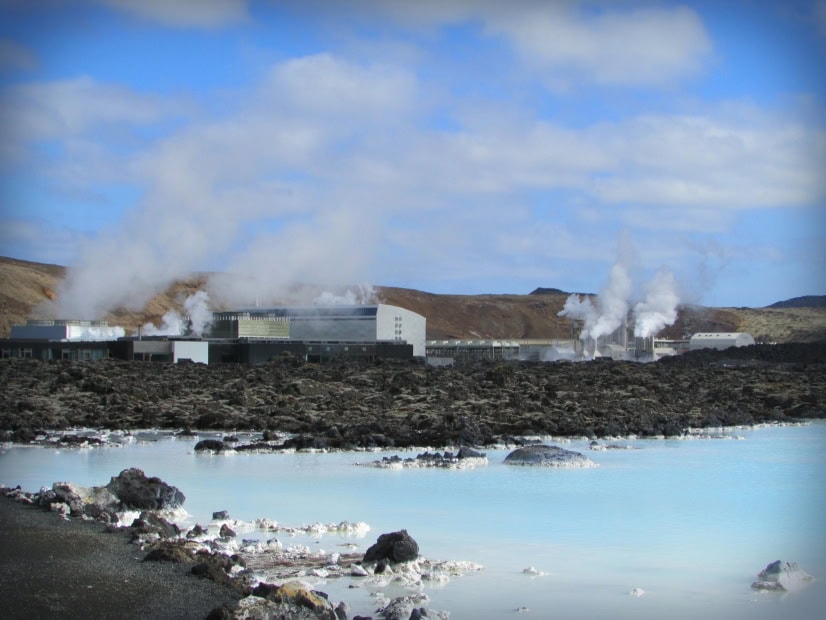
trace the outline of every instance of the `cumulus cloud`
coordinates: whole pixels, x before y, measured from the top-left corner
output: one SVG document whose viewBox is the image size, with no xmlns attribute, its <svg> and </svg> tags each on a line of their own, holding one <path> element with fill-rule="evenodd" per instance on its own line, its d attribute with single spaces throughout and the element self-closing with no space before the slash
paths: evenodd
<svg viewBox="0 0 826 620">
<path fill-rule="evenodd" d="M 327 285 L 368 281 L 386 282 L 402 274 L 452 282 L 518 274 L 535 279 L 564 273 L 563 260 L 609 261 L 607 247 L 616 227 L 690 233 L 724 231 L 745 209 L 816 204 L 825 195 L 820 166 L 826 157 L 826 132 L 794 114 L 773 116 L 753 106 L 697 105 L 689 112 L 612 115 L 612 121 L 569 124 L 552 114 L 543 114 L 503 87 L 497 104 L 482 104 L 460 84 L 434 86 L 420 60 L 391 56 L 357 62 L 342 53 L 329 52 L 285 59 L 262 71 L 257 82 L 222 93 L 222 113 L 195 112 L 188 102 L 86 77 L 5 87 L 0 122 L 9 136 L 0 148 L 7 161 L 46 143 L 52 156 L 40 159 L 36 174 L 68 192 L 126 182 L 136 194 L 126 217 L 81 248 L 61 297 L 67 315 L 100 314 L 117 305 L 136 306 L 172 279 L 213 265 L 228 275 L 213 282 L 220 302 L 251 304 L 258 296 L 279 297 L 309 282 Z M 711 49 L 698 15 L 686 8 L 636 8 L 614 3 L 592 12 L 577 4 L 521 3 L 514 9 L 499 2 L 350 3 L 364 11 L 393 12 L 400 24 L 468 23 L 486 38 L 509 41 L 534 77 L 593 85 L 657 86 L 697 74 Z M 176 9 L 212 14 L 214 25 L 241 18 L 245 4 L 201 3 L 197 5 L 120 2 L 121 10 L 148 11 L 171 24 Z"/>
<path fill-rule="evenodd" d="M 611 8 L 592 14 L 570 9 L 566 4 L 537 4 L 535 10 L 504 12 L 487 24 L 489 30 L 505 33 L 528 63 L 548 73 L 549 84 L 564 84 L 583 79 L 604 85 L 631 85 L 658 86 L 671 84 L 678 80 L 699 75 L 707 61 L 712 48 L 710 40 L 697 13 L 685 7 L 615 10 Z"/>
<path fill-rule="evenodd" d="M 13 85 L 2 92 L 3 107 L 0 113 L 0 124 L 9 137 L 25 141 L 59 139 L 85 134 L 94 129 L 118 124 L 131 125 L 151 124 L 169 116 L 180 114 L 188 109 L 183 102 L 150 94 L 143 94 L 121 85 L 106 83 L 85 76 L 71 79 Z"/>
<path fill-rule="evenodd" d="M 344 3 L 366 13 L 379 13 L 392 16 L 398 22 L 414 28 L 445 24 L 480 24 L 487 36 L 503 38 L 526 65 L 536 71 L 552 90 L 566 90 L 586 83 L 607 86 L 634 86 L 657 87 L 672 85 L 680 80 L 696 77 L 705 69 L 713 51 L 711 40 L 697 12 L 684 6 L 666 7 L 634 7 L 624 3 L 540 2 L 533 0 L 515 0 L 505 3 L 494 0 L 425 0 L 407 3 L 377 3 L 352 0 Z"/>
<path fill-rule="evenodd" d="M 173 27 L 187 27 L 211 29 L 243 21 L 248 17 L 247 1 L 241 0 L 96 0 L 101 4 L 132 15 Z"/>
</svg>

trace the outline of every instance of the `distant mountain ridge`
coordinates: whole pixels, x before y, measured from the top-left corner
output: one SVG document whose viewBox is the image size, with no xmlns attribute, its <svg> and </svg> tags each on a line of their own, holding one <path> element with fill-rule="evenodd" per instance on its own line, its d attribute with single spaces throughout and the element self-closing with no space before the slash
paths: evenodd
<svg viewBox="0 0 826 620">
<path fill-rule="evenodd" d="M 826 308 L 826 295 L 811 295 L 805 296 L 797 297 L 782 301 L 779 301 L 766 307 L 769 308 Z"/>
<path fill-rule="evenodd" d="M 427 318 L 427 338 L 435 340 L 448 339 L 474 340 L 491 339 L 568 339 L 572 332 L 570 320 L 559 315 L 570 293 L 557 288 L 539 287 L 530 294 L 447 295 L 429 293 L 412 289 L 378 286 L 374 288 L 380 302 L 406 308 Z M 775 306 L 764 308 L 712 308 L 700 306 L 680 306 L 676 323 L 661 332 L 660 337 L 679 339 L 697 332 L 749 332 L 760 342 L 809 342 L 826 340 L 826 305 L 815 306 Z M 66 275 L 66 267 L 0 257 L 0 338 L 9 337 L 12 325 L 24 323 L 39 304 L 56 296 L 60 282 Z M 113 310 L 105 317 L 55 317 L 60 318 L 106 318 L 111 324 L 123 326 L 131 334 L 147 322 L 159 325 L 164 314 L 171 309 L 182 313 L 182 301 L 200 288 L 208 290 L 208 277 L 204 274 L 194 274 L 189 278 L 175 282 L 164 291 L 150 299 L 140 311 Z M 814 295 L 800 299 L 825 299 Z M 232 308 L 216 307 L 214 311 Z"/>
</svg>

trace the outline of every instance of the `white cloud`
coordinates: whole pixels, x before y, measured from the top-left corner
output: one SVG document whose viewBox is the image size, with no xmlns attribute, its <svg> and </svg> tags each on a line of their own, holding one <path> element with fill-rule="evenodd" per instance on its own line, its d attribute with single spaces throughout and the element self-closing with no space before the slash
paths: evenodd
<svg viewBox="0 0 826 620">
<path fill-rule="evenodd" d="M 360 9 L 365 16 L 378 13 L 390 16 L 403 25 L 414 29 L 443 24 L 479 24 L 488 36 L 503 37 L 524 61 L 554 90 L 567 90 L 586 84 L 657 87 L 668 86 L 701 73 L 710 59 L 714 46 L 697 12 L 684 6 L 665 7 L 635 6 L 631 3 L 613 2 L 591 3 L 570 1 L 540 2 L 533 0 L 514 0 L 507 2 L 492 0 L 422 0 L 416 2 L 380 3 L 352 0 L 345 5 Z"/>
<path fill-rule="evenodd" d="M 214 262 L 234 275 L 235 282 L 223 289 L 239 303 L 250 303 L 256 294 L 276 295 L 301 282 L 329 284 L 383 282 L 402 273 L 445 282 L 520 275 L 538 280 L 558 261 L 608 259 L 618 225 L 667 233 L 727 231 L 736 212 L 749 208 L 812 204 L 825 195 L 819 165 L 826 157 L 824 133 L 795 119 L 769 115 L 754 107 L 700 106 L 690 114 L 644 115 L 577 128 L 537 117 L 515 103 L 472 110 L 465 100 L 427 97 L 423 85 L 408 68 L 388 63 L 355 63 L 330 53 L 288 60 L 272 67 L 258 84 L 229 95 L 230 109 L 219 118 L 194 117 L 160 139 L 139 141 L 124 151 L 109 133 L 113 125 L 128 130 L 190 111 L 180 100 L 150 96 L 87 78 L 11 88 L 6 118 L 17 126 L 21 145 L 44 139 L 57 141 L 66 155 L 41 163 L 40 173 L 74 188 L 115 180 L 133 182 L 143 195 L 128 217 L 85 246 L 62 295 L 67 315 L 99 314 L 115 305 L 135 305 L 174 278 Z M 456 119 L 456 127 L 439 130 L 426 122 L 435 107 L 447 107 Z M 549 206 L 546 216 L 531 213 L 538 204 Z"/>
<path fill-rule="evenodd" d="M 744 120 L 735 119 L 724 109 L 709 109 L 704 116 L 669 115 L 640 117 L 626 122 L 595 128 L 595 137 L 615 158 L 618 167 L 593 180 L 592 190 L 596 197 L 609 203 L 626 203 L 726 209 L 808 205 L 826 196 L 826 181 L 818 171 L 826 157 L 826 133 L 823 129 L 807 127 L 795 121 L 760 113 L 755 108 L 743 108 Z"/>
<path fill-rule="evenodd" d="M 0 113 L 0 124 L 9 135 L 20 140 L 60 139 L 85 133 L 95 128 L 116 124 L 149 124 L 157 122 L 169 116 L 182 113 L 186 108 L 183 103 L 158 96 L 139 93 L 125 86 L 103 83 L 89 77 L 81 77 L 72 79 L 16 85 L 6 89 L 2 96 L 3 107 Z"/>
<path fill-rule="evenodd" d="M 5 39 L 0 39 L 0 70 L 19 70 L 30 71 L 36 69 L 38 65 L 37 57 L 30 49 L 12 40 L 3 38 Z"/>
<path fill-rule="evenodd" d="M 248 17 L 246 0 L 96 0 L 101 4 L 142 18 L 173 27 L 189 27 L 211 29 L 243 21 Z"/>
<path fill-rule="evenodd" d="M 687 7 L 634 9 L 629 11 L 601 11 L 595 15 L 570 10 L 564 5 L 549 5 L 538 11 L 515 11 L 501 16 L 501 21 L 487 24 L 490 29 L 503 32 L 516 46 L 529 64 L 548 72 L 551 81 L 590 81 L 604 85 L 632 85 L 655 86 L 666 85 L 699 75 L 712 49 L 711 42 L 697 14 Z"/>
</svg>

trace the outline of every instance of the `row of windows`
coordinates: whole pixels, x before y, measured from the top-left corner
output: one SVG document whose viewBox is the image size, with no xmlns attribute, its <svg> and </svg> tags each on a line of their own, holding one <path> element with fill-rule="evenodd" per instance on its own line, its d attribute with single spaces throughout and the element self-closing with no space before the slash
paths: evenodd
<svg viewBox="0 0 826 620">
<path fill-rule="evenodd" d="M 333 349 L 329 346 L 325 346 L 323 347 L 319 347 L 319 350 L 323 348 L 324 351 L 329 352 Z M 314 352 L 314 346 L 308 346 L 307 349 L 308 352 Z M 362 352 L 366 352 L 368 347 L 363 346 L 359 348 Z M 350 351 L 350 346 L 345 346 L 341 349 L 344 351 Z"/>
<path fill-rule="evenodd" d="M 0 350 L 0 358 L 36 358 L 44 360 L 88 361 L 102 359 L 108 356 L 108 352 L 103 349 L 80 349 L 48 348 L 40 349 L 36 352 L 30 347 L 5 347 Z"/>
</svg>

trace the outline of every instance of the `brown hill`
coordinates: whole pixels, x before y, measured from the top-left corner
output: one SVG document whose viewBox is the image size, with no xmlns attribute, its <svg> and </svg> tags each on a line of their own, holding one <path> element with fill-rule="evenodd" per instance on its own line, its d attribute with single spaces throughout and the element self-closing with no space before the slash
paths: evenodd
<svg viewBox="0 0 826 620">
<path fill-rule="evenodd" d="M 376 287 L 382 302 L 403 307 L 427 317 L 427 338 L 435 339 L 546 339 L 571 337 L 571 326 L 569 320 L 557 316 L 569 294 L 555 289 L 539 289 L 530 295 L 444 295 L 393 287 Z M 680 309 L 677 323 L 664 331 L 663 336 L 673 338 L 700 331 L 746 331 L 762 342 L 811 342 L 826 339 L 826 307 L 762 308 L 711 308 L 699 306 L 685 306 Z M 65 275 L 66 267 L 0 257 L 0 337 L 8 337 L 13 324 L 25 322 L 42 302 L 54 295 L 59 282 Z M 200 275 L 175 283 L 164 292 L 152 298 L 139 313 L 115 310 L 106 317 L 112 324 L 121 325 L 131 331 L 148 322 L 159 324 L 163 315 L 171 309 L 181 311 L 183 300 L 190 294 L 206 286 L 206 276 Z"/>
</svg>

